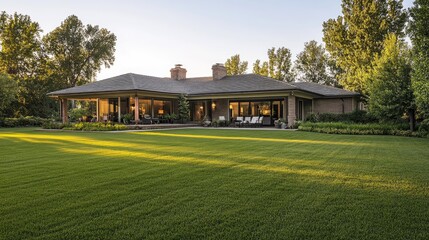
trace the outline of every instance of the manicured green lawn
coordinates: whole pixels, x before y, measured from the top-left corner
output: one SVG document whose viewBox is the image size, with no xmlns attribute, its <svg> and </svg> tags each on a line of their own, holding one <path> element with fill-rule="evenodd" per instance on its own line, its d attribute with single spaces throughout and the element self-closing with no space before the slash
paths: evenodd
<svg viewBox="0 0 429 240">
<path fill-rule="evenodd" d="M 33 129 L 0 129 L 0 239 L 159 239 L 163 238 L 186 239 L 370 239 L 429 239 L 429 139 L 383 136 L 354 136 L 282 131 L 251 131 L 208 129 L 196 129 L 130 133 L 98 133 L 44 132 Z"/>
</svg>

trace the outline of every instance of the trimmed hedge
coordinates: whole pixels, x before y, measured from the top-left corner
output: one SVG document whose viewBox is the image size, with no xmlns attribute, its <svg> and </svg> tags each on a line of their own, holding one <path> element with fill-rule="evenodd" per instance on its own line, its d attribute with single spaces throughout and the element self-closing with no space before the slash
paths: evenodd
<svg viewBox="0 0 429 240">
<path fill-rule="evenodd" d="M 0 119 L 0 127 L 20 127 L 35 126 L 39 126 L 39 127 L 48 122 L 52 120 L 43 118 L 38 117 L 29 116 L 25 117 L 13 118 L 6 118 Z"/>
<path fill-rule="evenodd" d="M 43 129 L 63 129 L 65 127 L 71 127 L 71 124 L 65 124 L 58 122 L 51 121 L 44 123 L 42 126 Z"/>
<path fill-rule="evenodd" d="M 300 125 L 298 129 L 302 131 L 306 131 L 323 133 L 334 134 L 340 134 L 363 135 L 394 135 L 399 136 L 420 137 L 424 137 L 428 135 L 421 132 L 413 132 L 407 129 L 409 128 L 408 124 L 386 124 L 377 123 L 357 124 L 337 122 L 325 123 L 319 123 L 305 122 Z"/>
<path fill-rule="evenodd" d="M 85 122 L 81 122 L 79 123 L 73 124 L 69 126 L 64 126 L 63 129 L 66 130 L 72 130 L 91 131 L 112 131 L 127 130 L 128 128 L 123 124 L 103 123 L 93 123 Z"/>
<path fill-rule="evenodd" d="M 349 113 L 337 114 L 331 113 L 311 114 L 308 118 L 307 116 L 307 121 L 314 122 L 339 122 L 360 123 L 376 123 L 379 121 L 376 117 L 365 111 L 359 110 L 357 110 Z"/>
</svg>

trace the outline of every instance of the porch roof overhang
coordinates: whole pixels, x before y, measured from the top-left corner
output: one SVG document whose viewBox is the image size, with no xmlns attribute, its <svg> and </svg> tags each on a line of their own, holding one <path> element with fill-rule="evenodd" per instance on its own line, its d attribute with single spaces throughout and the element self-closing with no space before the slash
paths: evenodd
<svg viewBox="0 0 429 240">
<path fill-rule="evenodd" d="M 189 99 L 205 99 L 267 96 L 268 97 L 285 97 L 292 93 L 299 97 L 312 98 L 331 98 L 354 97 L 360 96 L 360 94 L 342 89 L 313 83 L 303 82 L 296 82 L 288 83 L 265 77 L 254 74 L 248 74 L 225 77 L 219 80 L 215 80 L 208 78 L 192 78 L 181 80 L 175 80 L 168 78 L 160 78 L 142 75 L 132 74 L 125 74 L 119 76 L 71 88 L 61 90 L 49 93 L 48 96 L 55 98 L 90 99 L 129 96 L 141 96 L 157 98 L 176 98 L 181 94 L 186 94 Z"/>
<path fill-rule="evenodd" d="M 90 100 L 94 100 L 98 98 L 106 98 L 129 97 L 133 97 L 137 96 L 140 97 L 142 96 L 154 98 L 165 98 L 174 99 L 178 98 L 179 94 L 166 93 L 160 92 L 149 91 L 139 90 L 126 90 L 122 91 L 117 91 L 95 92 L 76 93 L 68 94 L 53 94 L 47 95 L 52 98 L 63 99 L 69 99 L 84 100 L 82 99 Z"/>
</svg>

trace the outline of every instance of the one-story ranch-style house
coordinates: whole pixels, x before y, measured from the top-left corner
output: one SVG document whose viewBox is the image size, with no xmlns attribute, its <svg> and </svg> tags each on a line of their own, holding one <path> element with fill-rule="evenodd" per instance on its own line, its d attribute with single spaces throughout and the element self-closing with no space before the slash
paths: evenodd
<svg viewBox="0 0 429 240">
<path fill-rule="evenodd" d="M 130 112 L 137 121 L 146 115 L 156 118 L 164 115 L 178 112 L 178 99 L 181 94 L 186 94 L 190 104 L 190 121 L 200 121 L 206 116 L 212 120 L 217 120 L 221 115 L 228 119 L 234 119 L 239 116 L 263 116 L 263 125 L 272 125 L 276 119 L 284 118 L 290 126 L 297 120 L 303 120 L 311 113 L 346 113 L 357 109 L 360 95 L 357 93 L 338 88 L 307 82 L 295 82 L 289 83 L 254 74 L 227 76 L 226 68 L 221 64 L 212 65 L 212 77 L 206 77 L 186 78 L 187 70 L 178 64 L 170 70 L 171 74 L 170 78 L 155 77 L 130 73 L 83 85 L 48 93 L 49 96 L 58 99 L 61 103 L 61 114 L 63 122 L 68 122 L 68 100 L 87 100 L 96 102 L 97 115 L 97 121 L 102 121 L 108 118 L 112 121 L 121 121 L 121 117 Z"/>
</svg>

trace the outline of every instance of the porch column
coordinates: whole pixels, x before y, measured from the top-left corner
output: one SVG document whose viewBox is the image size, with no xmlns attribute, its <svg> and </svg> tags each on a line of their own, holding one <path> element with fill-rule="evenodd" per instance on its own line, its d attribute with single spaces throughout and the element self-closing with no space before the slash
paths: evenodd
<svg viewBox="0 0 429 240">
<path fill-rule="evenodd" d="M 286 113 L 287 109 L 287 99 L 285 96 L 283 104 L 283 115 L 282 117 L 285 121 L 287 118 L 287 111 Z"/>
<path fill-rule="evenodd" d="M 290 95 L 288 98 L 288 117 L 287 115 L 288 125 L 289 127 L 293 125 L 296 119 L 296 97 L 294 95 Z"/>
<path fill-rule="evenodd" d="M 118 122 L 121 123 L 121 97 L 118 97 Z"/>
<path fill-rule="evenodd" d="M 154 118 L 155 116 L 154 104 L 154 100 L 155 99 L 151 98 L 151 117 Z"/>
<path fill-rule="evenodd" d="M 97 98 L 96 101 L 96 117 L 98 123 L 99 121 L 99 98 Z"/>
<path fill-rule="evenodd" d="M 208 105 L 207 100 L 203 102 L 205 103 L 204 110 L 204 116 L 203 117 L 207 116 L 208 110 Z"/>
<path fill-rule="evenodd" d="M 58 115 L 59 119 L 62 119 L 62 100 L 61 99 L 57 99 L 60 101 L 58 101 L 59 105 L 59 117 Z"/>
<path fill-rule="evenodd" d="M 139 119 L 139 103 L 137 95 L 135 98 L 135 108 L 134 110 L 135 114 L 135 118 L 136 124 L 138 123 Z"/>
<path fill-rule="evenodd" d="M 228 98 L 227 104 L 227 108 L 228 112 L 227 113 L 227 119 L 228 121 L 231 120 L 231 111 L 232 111 L 230 107 L 231 104 L 229 99 Z M 249 107 L 250 109 L 250 105 L 249 103 Z M 240 109 L 239 110 L 240 112 Z"/>
<path fill-rule="evenodd" d="M 62 121 L 63 123 L 67 123 L 68 121 L 68 110 L 67 99 L 65 98 L 63 99 L 61 99 L 61 103 L 62 117 Z"/>
<path fill-rule="evenodd" d="M 312 114 L 314 114 L 314 100 L 312 97 L 312 101 L 311 99 L 312 103 L 311 115 Z"/>
</svg>

